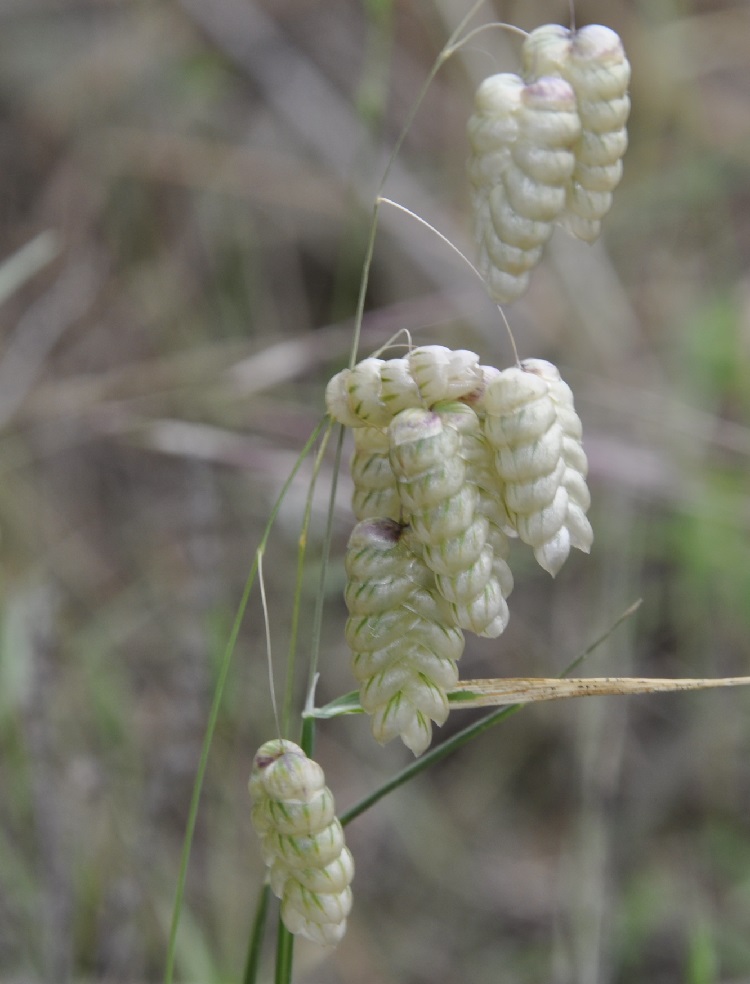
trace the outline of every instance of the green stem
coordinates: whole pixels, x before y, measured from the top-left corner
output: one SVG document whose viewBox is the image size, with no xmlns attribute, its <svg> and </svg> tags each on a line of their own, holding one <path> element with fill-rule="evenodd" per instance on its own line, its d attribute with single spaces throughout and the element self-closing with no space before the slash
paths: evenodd
<svg viewBox="0 0 750 984">
<path fill-rule="evenodd" d="M 310 664 L 308 686 L 308 692 L 314 685 L 319 660 L 320 644 L 322 632 L 323 617 L 326 595 L 325 586 L 327 580 L 335 514 L 337 479 L 340 470 L 343 448 L 344 428 L 340 425 L 333 467 L 333 477 L 331 493 L 329 499 L 325 533 L 323 539 L 319 576 L 319 584 L 317 592 L 312 631 Z"/>
<path fill-rule="evenodd" d="M 386 795 L 416 776 L 425 769 L 446 757 L 471 740 L 512 714 L 520 710 L 524 705 L 516 704 L 507 706 L 495 711 L 459 732 L 446 741 L 430 750 L 383 785 L 364 798 L 339 817 L 342 826 L 346 825 Z"/>
<path fill-rule="evenodd" d="M 281 723 L 282 734 L 289 734 L 294 690 L 295 666 L 305 560 L 313 505 L 314 493 L 334 422 L 329 421 L 317 454 L 308 490 L 303 521 L 299 540 L 298 557 L 289 645 L 286 671 L 285 692 Z M 313 639 L 311 665 L 316 665 L 319 646 L 318 640 L 314 634 Z M 311 668 L 311 677 L 314 672 Z"/>
<path fill-rule="evenodd" d="M 279 915 L 278 926 L 275 973 L 274 980 L 275 984 L 291 984 L 292 977 L 294 937 L 284 926 L 280 916 Z"/>
<path fill-rule="evenodd" d="M 382 191 L 403 143 L 423 102 L 429 88 L 438 72 L 444 63 L 456 49 L 456 42 L 475 13 L 483 4 L 485 0 L 477 0 L 453 32 L 433 64 L 408 113 L 405 121 L 390 154 L 377 190 L 373 207 L 370 228 L 360 283 L 350 357 L 350 368 L 356 364 L 361 334 L 366 294 L 368 285 L 374 250 Z"/>
<path fill-rule="evenodd" d="M 444 758 L 501 721 L 528 705 L 522 704 L 510 704 L 490 713 L 429 751 L 390 780 L 357 803 L 340 817 L 341 825 L 346 825 L 386 795 L 438 761 Z M 561 679 L 566 677 L 597 648 L 628 618 L 637 610 L 641 603 L 640 599 L 625 610 L 619 618 L 577 656 L 568 665 L 560 674 Z"/>
<path fill-rule="evenodd" d="M 173 984 L 177 935 L 184 895 L 187 872 L 201 795 L 211 746 L 225 690 L 232 658 L 257 571 L 258 555 L 257 551 L 247 579 L 230 634 L 223 653 L 203 742 L 189 809 L 173 908 L 165 967 L 164 984 Z M 259 549 L 263 551 L 282 503 L 301 465 L 313 446 L 326 422 L 324 417 L 316 427 L 305 445 L 278 496 L 264 530 Z"/>
<path fill-rule="evenodd" d="M 243 977 L 243 984 L 256 984 L 260 961 L 261 949 L 267 918 L 270 894 L 270 888 L 268 884 L 264 884 L 259 897 L 252 929 L 245 970 Z"/>
</svg>

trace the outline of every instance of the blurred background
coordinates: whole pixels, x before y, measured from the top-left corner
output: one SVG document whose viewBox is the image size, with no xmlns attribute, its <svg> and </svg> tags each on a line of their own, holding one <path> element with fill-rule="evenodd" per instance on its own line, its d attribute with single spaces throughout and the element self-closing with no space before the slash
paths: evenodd
<svg viewBox="0 0 750 984">
<path fill-rule="evenodd" d="M 189 799 L 219 664 L 252 559 L 273 502 L 324 408 L 324 383 L 346 363 L 372 202 L 387 155 L 437 54 L 470 5 L 467 0 L 410 3 L 388 0 L 0 0 L 0 550 L 0 979 L 6 984 L 148 984 L 160 981 Z M 644 605 L 583 664 L 587 675 L 722 676 L 750 673 L 750 277 L 750 4 L 718 0 L 578 1 L 577 23 L 603 22 L 620 32 L 633 65 L 631 144 L 603 241 L 590 248 L 557 231 L 526 297 L 506 310 L 522 356 L 554 360 L 574 390 L 591 466 L 593 553 L 573 556 L 554 582 L 516 548 L 510 628 L 499 641 L 471 640 L 462 663 L 462 676 L 555 675 L 640 597 Z M 354 909 L 346 938 L 333 955 L 299 944 L 295 979 L 302 982 L 529 984 L 738 984 L 750 982 L 750 692 L 732 691 L 576 701 L 529 707 L 376 806 L 347 829 L 357 866 Z M 240 981 L 262 868 L 250 823 L 246 784 L 253 753 L 274 731 L 258 592 L 254 592 L 235 653 L 199 815 L 177 954 L 177 980 L 198 984 Z M 513 362 L 508 338 L 480 284 L 447 247 L 403 213 L 382 209 L 361 345 L 365 355 L 402 329 L 416 341 L 469 348 L 499 368 Z M 519 38 L 494 29 L 480 34 L 442 68 L 418 112 L 384 190 L 469 252 L 465 127 L 477 83 L 495 71 L 518 71 Z M 363 718 L 322 723 L 316 751 L 342 811 L 411 760 L 400 743 L 376 748 Z M 268 546 L 265 569 L 278 682 L 288 646 L 299 531 L 310 472 L 307 462 L 289 491 Z M 338 498 L 324 620 L 319 703 L 352 689 L 345 644 L 342 555 L 352 523 L 345 469 Z M 304 581 L 298 699 L 302 699 L 333 454 L 320 475 Z M 501 19 L 525 29 L 570 18 L 566 1 L 486 3 L 471 24 Z M 473 713 L 456 711 L 438 737 L 461 728 Z"/>
</svg>

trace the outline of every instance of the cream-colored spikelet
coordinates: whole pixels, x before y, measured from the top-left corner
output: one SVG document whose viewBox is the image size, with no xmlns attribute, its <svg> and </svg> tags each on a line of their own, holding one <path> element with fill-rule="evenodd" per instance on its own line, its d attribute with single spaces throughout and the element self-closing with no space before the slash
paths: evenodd
<svg viewBox="0 0 750 984">
<path fill-rule="evenodd" d="M 506 508 L 520 538 L 531 546 L 540 565 L 554 576 L 567 558 L 570 548 L 570 537 L 567 529 L 568 493 L 564 485 L 565 463 L 562 456 L 563 432 L 547 382 L 538 375 L 513 366 L 501 372 L 488 386 L 484 396 L 485 416 L 485 434 L 495 450 L 495 465 L 503 482 Z"/>
<path fill-rule="evenodd" d="M 334 799 L 326 784 L 322 768 L 295 743 L 281 738 L 264 743 L 255 755 L 249 782 L 249 789 L 253 802 L 251 819 L 259 838 L 268 869 L 271 889 L 281 902 L 281 917 L 287 929 L 324 946 L 334 946 L 343 937 L 352 902 L 351 882 L 354 870 L 353 859 L 344 842 L 343 828 L 335 815 Z"/>
<path fill-rule="evenodd" d="M 627 147 L 626 125 L 630 109 L 628 90 L 630 67 L 619 36 L 608 27 L 593 24 L 572 33 L 560 25 L 545 25 L 532 32 L 524 42 L 522 56 L 526 78 L 535 78 L 541 75 L 559 74 L 571 84 L 575 92 L 582 130 L 575 146 L 576 164 L 567 192 L 566 208 L 562 218 L 563 225 L 578 238 L 592 243 L 600 234 L 602 219 L 611 206 L 613 193 L 622 176 L 622 158 Z"/>
<path fill-rule="evenodd" d="M 494 571 L 494 554 L 488 539 L 489 521 L 479 510 L 479 489 L 467 476 L 467 466 L 461 454 L 461 439 L 457 429 L 442 420 L 439 413 L 414 408 L 404 410 L 394 418 L 389 427 L 391 463 L 398 482 L 399 492 L 404 513 L 423 549 L 424 562 L 434 572 L 438 592 L 453 605 L 456 625 L 487 637 L 497 637 L 507 625 L 508 610 L 502 590 Z"/>
<path fill-rule="evenodd" d="M 479 269 L 487 283 L 490 294 L 500 304 L 519 297 L 528 285 L 530 271 L 540 259 L 542 250 L 565 206 L 566 191 L 576 162 L 571 147 L 581 132 L 574 91 L 565 80 L 557 76 L 543 77 L 519 86 L 503 75 L 503 85 L 480 85 L 477 110 L 469 123 L 469 136 L 473 147 L 468 172 L 473 186 L 472 202 L 475 214 L 475 236 L 479 245 Z M 492 99 L 497 99 L 496 116 L 505 125 L 498 131 L 508 139 L 499 149 L 487 151 L 484 135 L 491 130 L 485 118 L 492 117 Z"/>
<path fill-rule="evenodd" d="M 588 461 L 582 446 L 582 428 L 581 421 L 575 409 L 572 390 L 562 379 L 556 366 L 545 360 L 528 358 L 521 363 L 526 372 L 535 373 L 547 382 L 549 394 L 555 405 L 558 421 L 562 429 L 562 456 L 565 466 L 562 482 L 568 493 L 568 505 L 566 521 L 571 546 L 588 553 L 593 542 L 593 531 L 586 515 L 591 501 L 590 493 L 587 485 Z"/>
<path fill-rule="evenodd" d="M 410 532 L 388 518 L 361 521 L 351 533 L 345 563 L 348 580 L 345 597 L 350 614 L 346 627 L 346 639 L 353 653 L 353 672 L 360 685 L 360 703 L 370 718 L 373 736 L 383 744 L 399 736 L 415 755 L 421 754 L 431 743 L 433 721 L 440 726 L 448 716 L 447 692 L 456 684 L 458 677 L 456 662 L 462 654 L 464 643 L 463 632 L 453 624 L 451 608 L 438 594 L 434 586 L 434 577 L 410 544 Z"/>
</svg>

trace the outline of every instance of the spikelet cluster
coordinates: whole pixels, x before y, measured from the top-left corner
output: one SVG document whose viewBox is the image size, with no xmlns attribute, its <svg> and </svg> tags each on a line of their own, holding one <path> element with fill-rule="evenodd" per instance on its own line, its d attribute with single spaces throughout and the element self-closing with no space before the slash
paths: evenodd
<svg viewBox="0 0 750 984">
<path fill-rule="evenodd" d="M 348 580 L 345 597 L 350 614 L 346 627 L 346 637 L 352 651 L 354 675 L 360 684 L 360 703 L 370 717 L 373 736 L 382 744 L 398 736 L 418 756 L 430 745 L 433 721 L 441 725 L 448 716 L 447 693 L 459 679 L 456 664 L 463 651 L 464 637 L 460 629 L 453 625 L 448 606 L 435 589 L 432 574 L 410 545 L 408 528 L 388 519 L 369 519 L 358 523 L 350 536 L 345 563 Z"/>
<path fill-rule="evenodd" d="M 447 694 L 457 679 L 456 663 L 463 650 L 465 630 L 492 639 L 503 633 L 509 618 L 507 599 L 514 585 L 508 561 L 510 536 L 532 545 L 539 563 L 554 576 L 573 546 L 588 552 L 593 536 L 586 516 L 589 500 L 580 425 L 569 389 L 553 365 L 536 359 L 504 371 L 481 365 L 473 352 L 426 345 L 399 359 L 367 359 L 333 377 L 326 391 L 329 414 L 353 430 L 355 446 L 351 469 L 354 486 L 353 510 L 359 522 L 349 540 L 346 561 L 347 636 L 363 709 L 370 715 L 373 735 L 383 743 L 397 736 L 417 755 L 430 744 L 433 723 L 442 724 L 448 712 Z"/>
<path fill-rule="evenodd" d="M 299 746 L 289 740 L 275 739 L 264 743 L 255 755 L 249 782 L 252 805 L 251 820 L 260 840 L 265 861 L 268 867 L 270 887 L 281 902 L 281 917 L 287 929 L 324 946 L 333 946 L 343 937 L 352 901 L 351 884 L 354 868 L 352 856 L 345 844 L 342 826 L 336 817 L 333 797 L 326 784 L 322 768 L 307 756 Z"/>
<path fill-rule="evenodd" d="M 478 265 L 493 298 L 500 304 L 514 300 L 523 293 L 556 222 L 589 243 L 599 236 L 602 218 L 611 206 L 612 194 L 622 175 L 622 157 L 627 146 L 626 124 L 630 106 L 627 90 L 631 71 L 618 34 L 600 25 L 589 25 L 574 33 L 559 25 L 545 25 L 530 33 L 522 45 L 523 78 L 507 72 L 487 78 L 478 88 L 468 130 L 471 151 L 468 168 L 472 198 L 475 237 L 479 248 Z"/>
</svg>

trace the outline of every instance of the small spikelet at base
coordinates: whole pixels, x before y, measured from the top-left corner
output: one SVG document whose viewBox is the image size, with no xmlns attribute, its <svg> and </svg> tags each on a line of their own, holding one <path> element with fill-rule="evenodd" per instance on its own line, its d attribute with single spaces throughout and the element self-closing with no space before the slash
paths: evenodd
<svg viewBox="0 0 750 984">
<path fill-rule="evenodd" d="M 344 844 L 343 830 L 335 814 L 333 799 L 320 766 L 308 757 L 299 746 L 289 740 L 275 739 L 263 744 L 254 757 L 249 786 L 252 802 L 251 820 L 260 840 L 272 891 L 281 901 L 281 917 L 287 929 L 324 946 L 334 946 L 343 936 L 352 902 L 351 883 L 354 871 L 351 854 Z"/>
<path fill-rule="evenodd" d="M 432 736 L 432 722 L 442 725 L 448 714 L 447 693 L 459 679 L 456 664 L 463 651 L 464 641 L 462 631 L 453 625 L 450 606 L 436 594 L 433 574 L 410 547 L 408 530 L 386 518 L 360 522 L 351 533 L 345 563 L 348 580 L 345 598 L 350 612 L 345 634 L 353 652 L 353 672 L 360 684 L 360 703 L 370 719 L 373 736 L 383 744 L 399 736 L 416 756 L 429 746 Z"/>
</svg>

